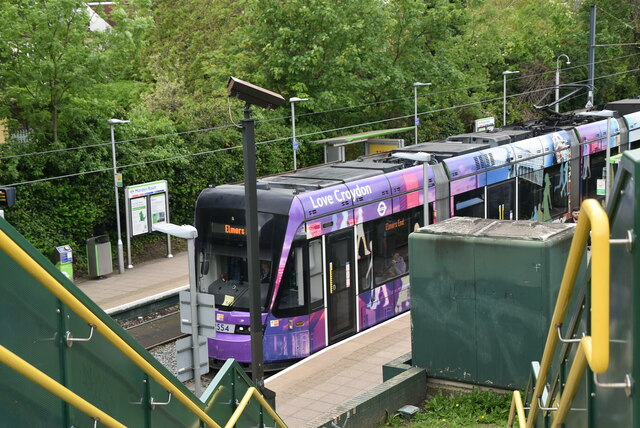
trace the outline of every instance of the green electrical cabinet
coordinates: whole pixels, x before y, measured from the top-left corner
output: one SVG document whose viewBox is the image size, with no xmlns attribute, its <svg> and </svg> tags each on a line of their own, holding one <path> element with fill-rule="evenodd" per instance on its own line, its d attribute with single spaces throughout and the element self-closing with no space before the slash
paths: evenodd
<svg viewBox="0 0 640 428">
<path fill-rule="evenodd" d="M 425 368 L 430 376 L 473 383 L 522 389 L 526 384 L 532 361 L 540 360 L 573 235 L 574 225 L 525 221 L 507 221 L 462 217 L 455 217 L 423 228 L 409 236 L 409 251 L 412 304 L 412 361 L 414 365 Z"/>
</svg>

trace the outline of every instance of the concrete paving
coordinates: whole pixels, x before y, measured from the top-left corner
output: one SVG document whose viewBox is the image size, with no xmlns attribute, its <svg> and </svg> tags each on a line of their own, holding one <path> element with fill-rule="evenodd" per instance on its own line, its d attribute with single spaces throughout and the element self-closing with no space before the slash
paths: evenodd
<svg viewBox="0 0 640 428">
<path fill-rule="evenodd" d="M 119 274 L 116 260 L 114 264 L 114 273 L 99 279 L 82 279 L 75 281 L 77 286 L 106 312 L 111 313 L 130 307 L 134 307 L 144 301 L 157 299 L 163 295 L 173 293 L 177 290 L 186 289 L 189 284 L 187 251 L 175 254 L 174 257 L 158 259 L 138 264 L 131 269 L 125 269 L 124 274 Z"/>
<path fill-rule="evenodd" d="M 410 324 L 409 312 L 395 318 L 332 346 L 267 379 L 265 383 L 266 387 L 276 392 L 276 410 L 290 428 L 311 428 L 306 423 L 326 413 L 335 407 L 350 399 L 354 398 L 382 383 L 382 365 L 411 351 Z"/>
<path fill-rule="evenodd" d="M 276 392 L 276 410 L 290 428 L 306 428 L 306 423 L 328 412 L 345 401 L 356 397 L 382 383 L 382 365 L 409 352 L 411 347 L 410 334 L 410 315 L 406 313 L 332 346 L 267 379 L 266 386 Z M 187 251 L 170 257 L 138 264 L 120 275 L 114 262 L 114 273 L 100 279 L 86 279 L 75 281 L 78 287 L 108 313 L 136 306 L 146 300 L 155 300 L 161 296 L 189 287 Z"/>
</svg>

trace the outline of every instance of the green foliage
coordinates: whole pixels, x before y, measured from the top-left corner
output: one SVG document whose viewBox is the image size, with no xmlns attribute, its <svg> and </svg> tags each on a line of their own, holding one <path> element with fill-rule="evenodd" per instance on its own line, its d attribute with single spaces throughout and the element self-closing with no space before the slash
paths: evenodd
<svg viewBox="0 0 640 428">
<path fill-rule="evenodd" d="M 427 401 L 422 411 L 413 417 L 409 423 L 405 423 L 398 415 L 393 416 L 384 427 L 395 427 L 406 426 L 414 428 L 451 428 L 497 426 L 506 426 L 511 403 L 511 394 L 500 394 L 490 390 L 485 391 L 475 388 L 469 393 L 458 393 L 451 395 L 446 395 L 441 392 Z"/>
<path fill-rule="evenodd" d="M 0 145 L 0 184 L 18 184 L 19 203 L 6 212 L 7 218 L 45 252 L 62 243 L 82 246 L 87 237 L 115 232 L 110 135 L 106 120 L 112 117 L 132 120 L 115 128 L 117 161 L 125 186 L 149 181 L 169 180 L 171 222 L 191 224 L 196 197 L 205 186 L 243 181 L 242 135 L 230 122 L 242 118 L 242 103 L 227 99 L 226 84 L 231 74 L 284 95 L 310 98 L 296 105 L 299 168 L 323 162 L 323 149 L 310 141 L 338 135 L 413 124 L 413 82 L 432 82 L 434 86 L 419 88 L 418 112 L 435 111 L 421 116 L 420 141 L 429 141 L 470 130 L 475 118 L 502 115 L 502 71 L 510 69 L 522 72 L 509 81 L 509 94 L 530 93 L 509 99 L 510 120 L 526 119 L 540 114 L 530 108 L 543 94 L 534 91 L 552 85 L 558 54 L 570 55 L 572 66 L 562 64 L 562 82 L 585 80 L 587 62 L 588 3 L 553 0 L 378 0 L 225 0 L 214 2 L 207 0 L 117 2 L 109 15 L 117 26 L 103 33 L 88 33 L 86 7 L 79 0 L 7 0 L 0 2 L 0 117 L 8 117 L 10 129 L 31 128 L 30 140 Z M 291 121 L 287 105 L 273 112 L 255 108 L 258 176 L 292 169 Z M 596 100 L 635 96 L 640 84 L 637 73 L 626 73 L 640 67 L 640 59 L 633 46 L 598 47 L 596 60 L 632 55 L 596 64 L 597 76 L 610 76 L 596 81 Z M 640 9 L 637 2 L 598 1 L 598 43 L 636 43 L 637 29 L 640 23 Z M 584 107 L 584 93 L 562 109 Z"/>
</svg>

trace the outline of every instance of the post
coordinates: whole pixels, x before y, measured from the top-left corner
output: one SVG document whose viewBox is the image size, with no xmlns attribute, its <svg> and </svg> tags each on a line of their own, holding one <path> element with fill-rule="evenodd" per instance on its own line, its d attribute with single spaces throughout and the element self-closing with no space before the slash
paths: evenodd
<svg viewBox="0 0 640 428">
<path fill-rule="evenodd" d="M 559 114 L 559 102 L 558 104 L 560 93 L 560 66 L 558 61 L 557 60 L 557 65 L 555 79 L 555 87 L 556 85 L 555 92 L 555 102 L 556 100 L 555 107 L 555 112 Z"/>
<path fill-rule="evenodd" d="M 414 91 L 414 115 L 415 137 L 415 143 L 413 144 L 418 144 L 418 127 L 420 123 L 420 121 L 418 117 L 417 96 L 417 88 L 421 86 L 429 86 L 432 84 L 430 83 L 415 82 L 413 83 Z"/>
<path fill-rule="evenodd" d="M 255 136 L 254 131 L 255 122 L 251 117 L 251 105 L 247 103 L 244 109 L 244 117 L 242 121 L 243 150 L 244 160 L 245 202 L 245 213 L 247 229 L 247 253 L 250 308 L 250 332 L 251 338 L 252 380 L 262 394 L 264 388 L 263 363 L 263 344 L 260 283 L 259 282 L 259 259 L 258 236 L 257 203 L 256 168 Z"/>
<path fill-rule="evenodd" d="M 503 119 L 502 126 L 503 128 L 506 124 L 506 76 L 512 74 L 516 74 L 520 72 L 518 71 L 511 71 L 507 70 L 502 73 L 503 77 Z"/>
<path fill-rule="evenodd" d="M 181 238 L 186 239 L 188 244 L 188 257 L 190 304 L 191 326 L 191 331 L 192 367 L 194 382 L 194 391 L 196 396 L 200 396 L 201 392 L 201 383 L 200 370 L 201 364 L 199 356 L 200 350 L 199 322 L 198 315 L 198 291 L 195 260 L 195 239 L 198 235 L 197 230 L 194 226 L 188 225 L 179 226 L 168 222 L 153 225 L 153 231 L 164 233 L 168 236 L 172 235 Z"/>
<path fill-rule="evenodd" d="M 503 73 L 503 117 L 502 126 L 504 127 L 506 123 L 506 75 L 507 74 Z"/>
<path fill-rule="evenodd" d="M 593 107 L 594 103 L 594 94 L 595 58 L 596 36 L 596 7 L 594 4 L 590 9 L 590 21 L 589 40 L 588 63 L 588 98 L 586 106 L 588 108 Z"/>
<path fill-rule="evenodd" d="M 569 57 L 565 54 L 562 54 L 557 57 L 556 62 L 556 66 L 555 87 L 556 85 L 555 94 L 555 109 L 556 113 L 559 113 L 559 108 L 560 88 L 560 59 L 565 56 L 566 60 L 566 64 L 569 65 L 570 61 Z"/>
<path fill-rule="evenodd" d="M 189 273 L 190 295 L 191 326 L 192 344 L 193 373 L 194 379 L 194 389 L 195 395 L 199 397 L 201 393 L 200 363 L 199 354 L 200 343 L 199 338 L 199 328 L 198 317 L 197 290 L 195 270 L 195 237 L 194 237 L 187 240 L 188 246 L 188 265 Z M 197 236 L 197 231 L 193 228 L 196 236 Z"/>
<path fill-rule="evenodd" d="M 292 130 L 292 145 L 294 168 L 293 166 L 294 171 L 297 170 L 297 151 L 299 148 L 299 144 L 296 139 L 295 118 L 295 103 L 301 101 L 307 101 L 308 98 L 293 97 L 288 100 L 291 104 Z"/>
<path fill-rule="evenodd" d="M 295 127 L 295 102 L 291 102 L 292 125 L 292 139 L 293 161 L 293 167 L 294 171 L 297 170 L 297 149 L 298 149 L 297 145 Z"/>
<path fill-rule="evenodd" d="M 605 206 L 607 208 L 610 197 L 609 198 L 611 179 L 610 174 L 611 174 L 610 151 L 611 125 L 609 117 L 606 118 L 607 122 L 606 145 L 606 165 L 605 172 L 606 170 L 605 183 Z"/>
<path fill-rule="evenodd" d="M 414 84 L 414 116 L 415 136 L 415 140 L 414 144 L 418 144 L 418 129 L 419 121 L 417 107 L 417 85 Z"/>
<path fill-rule="evenodd" d="M 121 227 L 120 220 L 118 187 L 117 184 L 117 176 L 116 155 L 115 148 L 114 125 L 119 122 L 113 122 L 110 119 L 110 128 L 112 147 L 113 176 L 115 196 L 116 219 L 117 221 L 117 239 L 118 257 L 118 261 L 119 273 L 123 274 L 124 272 L 123 243 L 121 237 Z"/>
</svg>

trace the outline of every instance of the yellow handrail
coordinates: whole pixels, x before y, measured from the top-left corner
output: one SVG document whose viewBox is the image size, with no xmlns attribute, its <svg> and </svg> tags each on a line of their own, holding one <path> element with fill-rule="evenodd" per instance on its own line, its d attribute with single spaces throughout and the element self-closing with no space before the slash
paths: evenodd
<svg viewBox="0 0 640 428">
<path fill-rule="evenodd" d="M 87 323 L 95 325 L 97 331 L 143 371 L 169 392 L 187 408 L 210 427 L 221 428 L 218 424 L 180 390 L 139 354 L 134 349 L 112 330 L 99 318 L 71 293 L 67 290 L 51 275 L 0 229 L 0 248 L 43 285 L 54 295 Z"/>
<path fill-rule="evenodd" d="M 609 362 L 609 285 L 610 271 L 609 242 L 610 234 L 609 221 L 606 213 L 598 201 L 588 198 L 582 204 L 580 215 L 570 249 L 569 254 L 546 342 L 539 373 L 527 419 L 527 428 L 532 428 L 539 408 L 538 398 L 542 396 L 542 391 L 545 386 L 558 339 L 557 326 L 562 325 L 571 296 L 589 234 L 590 230 L 592 239 L 591 252 L 591 336 L 582 338 L 561 398 L 558 412 L 554 421 L 554 426 L 563 422 L 587 363 L 595 373 L 601 373 L 607 370 Z M 512 414 L 508 420 L 512 421 Z"/>
<path fill-rule="evenodd" d="M 122 428 L 126 428 L 126 426 L 82 398 L 47 375 L 12 352 L 0 344 L 0 361 L 48 391 L 62 400 L 68 403 L 88 416 L 93 419 L 97 419 L 102 424 L 108 427 Z"/>
<path fill-rule="evenodd" d="M 521 391 L 515 390 L 513 392 L 512 402 L 508 422 L 508 427 L 512 427 L 514 420 L 514 416 L 517 412 L 519 427 L 526 427 L 526 418 L 525 418 L 523 402 L 520 392 Z"/>
<path fill-rule="evenodd" d="M 284 428 L 288 428 L 282 420 L 275 412 L 266 401 L 258 391 L 255 387 L 250 387 L 245 393 L 237 408 L 236 409 L 225 426 L 225 428 L 233 428 L 242 413 L 248 404 L 252 396 L 256 398 L 278 425 Z"/>
</svg>

